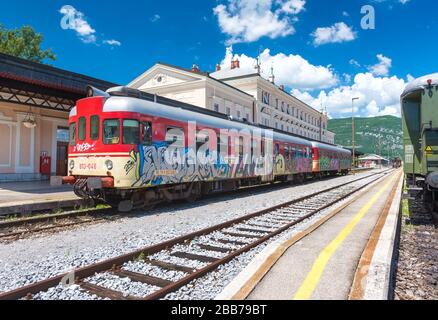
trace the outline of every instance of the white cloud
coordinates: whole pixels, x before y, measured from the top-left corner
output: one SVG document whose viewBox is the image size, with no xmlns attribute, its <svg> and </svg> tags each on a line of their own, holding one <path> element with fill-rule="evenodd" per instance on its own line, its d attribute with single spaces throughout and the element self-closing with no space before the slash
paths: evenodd
<svg viewBox="0 0 438 320">
<path fill-rule="evenodd" d="M 411 0 L 399 0 L 399 3 L 403 4 L 403 5 L 409 2 Z"/>
<path fill-rule="evenodd" d="M 266 49 L 260 54 L 261 72 L 262 76 L 266 78 L 271 74 L 271 66 L 273 66 L 276 83 L 284 85 L 290 88 L 297 88 L 303 90 L 308 90 L 328 88 L 338 84 L 338 78 L 330 66 L 320 66 L 314 65 L 299 55 L 279 53 L 272 55 L 270 49 Z M 250 57 L 244 54 L 234 54 L 232 47 L 228 47 L 224 58 L 221 64 L 222 69 L 230 69 L 231 59 L 239 59 L 241 68 L 246 70 L 255 72 L 256 58 Z"/>
<path fill-rule="evenodd" d="M 335 25 L 328 27 L 319 27 L 310 35 L 314 38 L 312 43 L 316 46 L 318 46 L 330 43 L 339 43 L 351 41 L 355 40 L 357 37 L 357 33 L 350 27 L 343 22 L 333 24 Z"/>
<path fill-rule="evenodd" d="M 383 54 L 378 54 L 377 57 L 379 62 L 378 63 L 374 65 L 369 67 L 369 71 L 375 75 L 378 76 L 387 76 L 389 73 L 389 71 L 392 66 L 392 59 L 389 58 L 382 55 Z"/>
<path fill-rule="evenodd" d="M 104 40 L 103 43 L 106 44 L 110 45 L 111 46 L 121 46 L 121 42 L 113 39 L 109 40 Z"/>
<path fill-rule="evenodd" d="M 360 63 L 355 60 L 356 59 L 351 59 L 349 62 L 349 64 L 359 68 L 361 67 Z"/>
<path fill-rule="evenodd" d="M 161 19 L 161 16 L 158 14 L 154 14 L 150 19 L 151 22 L 155 22 Z"/>
<path fill-rule="evenodd" d="M 337 87 L 327 92 L 322 90 L 317 97 L 313 96 L 308 93 L 295 89 L 291 93 L 312 106 L 319 109 L 322 101 L 324 106 L 326 106 L 331 116 L 339 117 L 351 115 L 351 101 L 352 97 L 359 97 L 355 104 L 359 114 L 366 116 L 385 115 L 400 115 L 400 105 L 399 107 L 400 96 L 407 84 L 404 79 L 399 78 L 395 76 L 389 77 L 377 77 L 369 72 L 366 73 L 358 73 L 354 78 L 354 83 L 350 86 L 343 86 Z"/>
<path fill-rule="evenodd" d="M 282 4 L 280 0 L 281 6 L 281 8 L 277 10 L 279 10 L 279 12 L 283 12 L 289 14 L 298 14 L 303 11 L 305 10 L 305 6 L 306 2 L 305 0 L 287 0 L 289 1 L 284 1 Z"/>
<path fill-rule="evenodd" d="M 254 42 L 261 38 L 266 36 L 272 39 L 289 35 L 296 33 L 293 23 L 297 21 L 296 15 L 303 11 L 306 2 L 303 0 L 240 0 L 228 0 L 228 5 L 220 4 L 213 9 L 214 14 L 217 16 L 220 29 L 224 33 L 228 35 L 227 45 L 244 42 Z"/>
<path fill-rule="evenodd" d="M 388 115 L 399 116 L 399 111 L 398 106 L 387 106 L 383 108 L 379 108 L 376 101 L 372 100 L 365 108 L 367 112 L 367 117 L 371 117 L 382 116 Z"/>
<path fill-rule="evenodd" d="M 96 35 L 95 37 L 96 30 L 92 28 L 90 24 L 87 21 L 83 13 L 77 10 L 71 5 L 66 5 L 61 8 L 59 12 L 65 16 L 61 21 L 61 26 L 66 29 L 70 29 L 74 30 L 83 42 L 88 43 L 96 43 Z"/>
<path fill-rule="evenodd" d="M 343 11 L 342 14 L 343 16 L 348 17 L 349 17 L 349 13 L 347 11 Z"/>
</svg>

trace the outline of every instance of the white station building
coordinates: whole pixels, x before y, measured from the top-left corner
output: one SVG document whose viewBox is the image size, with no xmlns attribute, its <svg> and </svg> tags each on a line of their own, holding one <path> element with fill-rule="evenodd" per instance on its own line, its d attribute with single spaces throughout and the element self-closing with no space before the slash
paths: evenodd
<svg viewBox="0 0 438 320">
<path fill-rule="evenodd" d="M 285 91 L 284 86 L 275 84 L 275 78 L 272 73 L 268 80 L 262 77 L 258 69 L 251 71 L 241 69 L 239 60 L 231 61 L 230 68 L 221 70 L 220 66 L 216 65 L 216 71 L 212 73 L 201 73 L 196 65 L 190 70 L 162 63 L 158 63 L 127 85 L 130 87 L 169 98 L 230 115 L 234 118 L 243 119 L 307 138 L 328 143 L 335 144 L 335 134 L 327 130 L 328 115 L 313 108 Z"/>
</svg>

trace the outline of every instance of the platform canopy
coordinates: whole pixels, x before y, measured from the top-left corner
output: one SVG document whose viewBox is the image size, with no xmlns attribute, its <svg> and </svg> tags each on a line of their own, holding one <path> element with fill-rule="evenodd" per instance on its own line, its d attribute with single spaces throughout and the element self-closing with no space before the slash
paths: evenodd
<svg viewBox="0 0 438 320">
<path fill-rule="evenodd" d="M 75 105 L 76 101 L 86 96 L 86 87 L 90 85 L 102 90 L 117 86 L 117 84 L 97 79 L 57 68 L 47 65 L 30 61 L 0 53 L 0 101 L 20 104 L 43 108 L 69 112 L 71 108 Z"/>
</svg>

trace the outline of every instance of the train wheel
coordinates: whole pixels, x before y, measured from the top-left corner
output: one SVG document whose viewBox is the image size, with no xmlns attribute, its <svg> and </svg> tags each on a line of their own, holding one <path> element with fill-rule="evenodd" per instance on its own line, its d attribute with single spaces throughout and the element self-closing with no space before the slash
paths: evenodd
<svg viewBox="0 0 438 320">
<path fill-rule="evenodd" d="M 118 208 L 117 206 L 119 212 L 123 213 L 127 213 L 133 210 L 134 207 L 133 204 L 132 200 L 125 200 L 120 202 L 119 201 Z"/>
</svg>

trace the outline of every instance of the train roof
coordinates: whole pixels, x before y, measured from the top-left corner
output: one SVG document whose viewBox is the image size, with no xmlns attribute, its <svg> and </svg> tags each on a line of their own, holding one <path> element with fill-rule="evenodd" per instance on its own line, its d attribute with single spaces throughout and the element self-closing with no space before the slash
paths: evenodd
<svg viewBox="0 0 438 320">
<path fill-rule="evenodd" d="M 430 85 L 438 85 L 438 73 L 434 73 L 432 74 L 426 75 L 413 80 L 407 85 L 401 96 L 401 98 L 403 98 L 410 94 L 419 90 L 422 90 L 429 86 L 429 82 L 427 81 L 431 80 Z"/>
<path fill-rule="evenodd" d="M 315 147 L 319 149 L 324 149 L 326 150 L 339 152 L 340 151 L 345 153 L 351 155 L 351 151 L 341 147 L 330 145 L 320 142 L 312 141 L 312 147 Z"/>
<path fill-rule="evenodd" d="M 104 96 L 104 112 L 122 111 L 131 112 L 145 113 L 156 116 L 171 118 L 176 116 L 183 121 L 195 121 L 202 124 L 224 128 L 240 130 L 245 129 L 252 130 L 256 129 L 263 130 L 269 130 L 273 132 L 273 138 L 278 139 L 280 138 L 291 143 L 302 144 L 311 147 L 316 147 L 323 148 L 327 150 L 340 151 L 351 154 L 352 152 L 340 146 L 327 143 L 320 142 L 276 129 L 262 125 L 234 119 L 224 114 L 211 110 L 192 105 L 135 89 L 123 86 L 111 88 L 104 92 L 92 87 L 89 88 L 94 96 L 99 95 Z M 70 117 L 76 115 L 76 106 L 70 111 Z"/>
<path fill-rule="evenodd" d="M 216 117 L 206 114 L 181 108 L 171 106 L 157 102 L 129 97 L 112 96 L 105 101 L 103 109 L 103 112 L 117 112 L 121 111 L 130 112 L 141 113 L 164 118 L 177 119 L 180 121 L 191 121 L 208 126 L 221 128 L 231 130 L 248 130 L 253 131 L 256 129 L 263 130 L 267 130 L 267 129 L 241 122 L 231 121 L 228 119 Z M 273 138 L 277 140 L 280 139 L 292 143 L 304 145 L 311 147 L 311 142 L 307 140 L 273 131 Z"/>
</svg>

